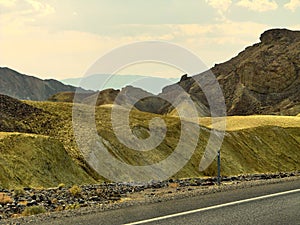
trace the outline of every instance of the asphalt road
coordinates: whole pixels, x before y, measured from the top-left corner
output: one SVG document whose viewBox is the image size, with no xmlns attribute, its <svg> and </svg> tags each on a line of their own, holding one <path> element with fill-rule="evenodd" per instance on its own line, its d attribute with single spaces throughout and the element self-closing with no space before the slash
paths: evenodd
<svg viewBox="0 0 300 225">
<path fill-rule="evenodd" d="M 93 225 L 112 224 L 184 224 L 270 224 L 287 224 L 291 225 L 296 224 L 300 225 L 300 180 L 298 180 L 281 183 L 258 186 L 204 195 L 182 199 L 150 204 L 141 206 L 135 206 L 80 216 L 69 218 L 60 218 L 59 220 L 47 221 L 47 224 L 60 224 L 64 225 L 73 224 L 89 224 Z"/>
<path fill-rule="evenodd" d="M 262 199 L 257 200 L 257 198 L 246 200 L 247 202 L 239 203 L 241 202 L 234 202 L 229 204 L 224 204 L 206 208 L 203 208 L 196 210 L 174 214 L 166 216 L 153 218 L 149 220 L 140 221 L 136 221 L 133 223 L 128 223 L 132 225 L 137 224 L 170 224 L 174 225 L 181 224 L 209 224 L 213 225 L 218 224 L 270 224 L 300 224 L 300 188 L 298 192 L 290 193 L 280 193 L 280 196 L 272 197 L 266 196 Z"/>
</svg>

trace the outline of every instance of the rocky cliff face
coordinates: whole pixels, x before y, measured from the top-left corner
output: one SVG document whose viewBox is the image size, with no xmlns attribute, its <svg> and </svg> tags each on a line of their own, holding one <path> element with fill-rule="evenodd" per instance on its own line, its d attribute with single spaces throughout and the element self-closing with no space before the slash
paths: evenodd
<svg viewBox="0 0 300 225">
<path fill-rule="evenodd" d="M 38 78 L 21 74 L 15 71 L 8 68 L 0 68 L 0 94 L 7 95 L 18 99 L 35 100 L 41 101 L 42 100 L 47 100 L 51 96 L 59 92 L 70 91 L 74 92 L 77 88 L 69 85 L 65 85 L 59 81 L 51 79 L 47 80 L 42 80 Z"/>
<path fill-rule="evenodd" d="M 228 115 L 272 114 L 285 115 L 297 115 L 300 111 L 300 31 L 292 31 L 284 29 L 272 29 L 263 33 L 260 38 L 261 42 L 247 48 L 237 56 L 226 62 L 221 64 L 215 65 L 211 70 L 217 78 L 224 93 Z M 184 76 L 178 84 L 199 104 L 208 107 L 207 101 L 201 89 L 192 78 Z M 172 85 L 163 89 L 162 95 L 172 95 L 173 90 Z M 193 77 L 197 80 L 197 76 L 204 76 L 200 74 Z M 163 112 L 169 112 L 168 107 Z"/>
<path fill-rule="evenodd" d="M 235 57 L 224 63 L 215 65 L 211 70 L 217 78 L 225 97 L 225 101 L 228 115 L 274 114 L 279 115 L 296 115 L 300 113 L 300 31 L 292 31 L 285 29 L 272 29 L 263 33 L 260 38 L 261 42 L 247 48 Z M 191 77 L 184 75 L 177 84 L 168 86 L 163 89 L 162 93 L 156 96 L 141 89 L 130 86 L 123 88 L 122 91 L 110 89 L 97 93 L 98 96 L 97 105 L 108 104 L 113 103 L 117 95 L 120 94 L 116 102 L 118 105 L 134 105 L 138 110 L 149 112 L 163 114 L 177 114 L 170 102 L 174 100 L 183 99 L 177 107 L 182 108 L 186 108 L 184 98 L 178 89 L 177 85 L 181 86 L 194 102 L 200 116 L 210 116 L 209 106 L 205 95 L 194 79 L 199 80 L 199 77 L 204 77 L 208 75 L 208 71 Z M 61 91 L 73 91 L 76 89 L 71 86 L 66 86 L 57 81 L 51 80 L 47 80 L 43 81 L 32 77 L 24 79 L 23 76 L 11 70 L 2 68 L 0 71 L 0 92 L 15 97 L 23 99 L 43 100 L 55 93 Z M 65 93 L 62 95 L 56 96 L 55 101 L 72 101 L 72 93 Z M 82 95 L 83 99 L 87 100 L 93 96 Z M 207 83 L 209 89 L 211 84 Z"/>
</svg>

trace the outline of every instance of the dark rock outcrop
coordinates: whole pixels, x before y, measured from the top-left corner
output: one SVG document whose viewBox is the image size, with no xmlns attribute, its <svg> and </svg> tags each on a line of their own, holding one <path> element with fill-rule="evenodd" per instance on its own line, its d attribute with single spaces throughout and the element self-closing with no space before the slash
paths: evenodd
<svg viewBox="0 0 300 225">
<path fill-rule="evenodd" d="M 73 102 L 75 94 L 75 92 L 60 92 L 53 95 L 49 98 L 48 97 L 48 101 L 57 102 L 69 102 L 69 103 Z M 77 98 L 80 102 L 84 99 L 94 94 L 93 92 L 91 93 L 78 93 Z"/>
<path fill-rule="evenodd" d="M 157 113 L 162 114 L 165 107 L 166 108 L 171 107 L 171 104 L 167 101 L 154 95 L 153 94 L 143 90 L 144 89 L 134 87 L 132 86 L 126 86 L 126 87 L 122 89 L 118 97 L 119 98 L 115 100 L 118 105 L 129 106 L 134 106 L 137 110 L 153 113 Z"/>
<path fill-rule="evenodd" d="M 40 109 L 25 103 L 24 102 L 10 97 L 5 95 L 0 95 L 0 132 L 13 132 L 34 133 L 38 133 L 42 129 L 45 131 L 44 134 L 48 134 L 53 128 L 50 122 L 53 118 L 51 114 Z M 58 120 L 58 118 L 55 119 Z"/>
<path fill-rule="evenodd" d="M 284 29 L 272 29 L 263 33 L 260 38 L 261 42 L 247 48 L 237 56 L 224 63 L 215 65 L 211 70 L 215 75 L 224 94 L 228 115 L 272 114 L 283 115 L 297 115 L 300 111 L 300 31 L 292 31 Z M 192 77 L 195 79 L 189 79 L 185 74 L 178 84 L 187 92 L 196 103 L 209 107 L 204 94 L 199 86 L 194 80 L 205 74 L 203 73 Z M 163 89 L 162 95 L 172 95 L 177 96 L 172 85 Z M 171 111 L 167 108 L 162 111 L 166 112 Z"/>
<path fill-rule="evenodd" d="M 117 90 L 110 88 L 111 89 L 106 89 L 99 92 L 97 92 L 91 95 L 86 98 L 85 98 L 81 101 L 88 104 L 94 104 L 96 98 L 96 104 L 94 105 L 100 106 L 98 105 L 113 104 L 115 100 L 115 99 L 120 92 L 121 91 Z"/>
</svg>

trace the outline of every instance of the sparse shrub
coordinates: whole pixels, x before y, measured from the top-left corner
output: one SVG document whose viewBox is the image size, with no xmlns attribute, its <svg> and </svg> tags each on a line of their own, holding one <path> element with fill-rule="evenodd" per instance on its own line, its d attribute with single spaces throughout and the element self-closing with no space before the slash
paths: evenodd
<svg viewBox="0 0 300 225">
<path fill-rule="evenodd" d="M 77 185 L 73 185 L 69 190 L 69 191 L 72 195 L 77 197 L 81 195 L 82 189 Z"/>
<path fill-rule="evenodd" d="M 11 197 L 4 193 L 0 193 L 0 204 L 6 204 L 14 202 L 13 201 L 13 199 Z"/>
<path fill-rule="evenodd" d="M 52 199 L 51 202 L 52 204 L 56 204 L 58 201 L 58 199 L 56 198 Z"/>
<path fill-rule="evenodd" d="M 175 188 L 179 187 L 179 184 L 177 183 L 170 183 L 167 185 L 171 188 Z"/>
<path fill-rule="evenodd" d="M 61 189 L 65 187 L 65 184 L 64 183 L 60 183 L 58 186 L 59 189 Z"/>
<path fill-rule="evenodd" d="M 14 189 L 13 195 L 16 197 L 19 197 L 25 195 L 25 191 L 21 188 L 18 188 Z"/>
<path fill-rule="evenodd" d="M 38 190 L 44 190 L 46 188 L 42 186 L 34 186 L 30 188 Z"/>
<path fill-rule="evenodd" d="M 27 216 L 34 215 L 42 213 L 45 213 L 46 211 L 44 207 L 42 206 L 29 206 L 31 207 L 26 207 L 22 213 L 23 216 Z"/>
<path fill-rule="evenodd" d="M 28 203 L 28 201 L 21 201 L 17 203 L 19 204 L 17 205 L 21 205 L 26 206 Z"/>
<path fill-rule="evenodd" d="M 80 208 L 80 204 L 77 202 L 76 203 L 67 205 L 65 209 L 65 210 L 69 210 L 76 209 Z"/>
<path fill-rule="evenodd" d="M 54 211 L 60 211 L 64 210 L 64 206 L 60 205 L 54 209 L 56 210 Z"/>
</svg>

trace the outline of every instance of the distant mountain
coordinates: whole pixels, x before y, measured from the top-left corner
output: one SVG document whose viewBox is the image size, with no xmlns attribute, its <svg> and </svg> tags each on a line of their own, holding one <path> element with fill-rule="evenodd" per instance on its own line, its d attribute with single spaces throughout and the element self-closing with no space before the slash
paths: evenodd
<svg viewBox="0 0 300 225">
<path fill-rule="evenodd" d="M 76 96 L 76 102 L 79 102 L 89 104 L 103 105 L 108 104 L 113 104 L 116 97 L 120 92 L 120 90 L 108 89 L 106 89 L 101 91 L 89 93 L 77 93 Z M 75 92 L 60 92 L 50 97 L 48 100 L 54 102 L 73 102 L 75 94 Z M 94 103 L 95 98 L 96 102 Z"/>
<path fill-rule="evenodd" d="M 6 68 L 0 68 L 0 94 L 7 95 L 18 99 L 29 100 L 36 100 L 40 101 L 47 100 L 51 96 L 59 92 L 66 92 L 64 91 L 74 92 L 76 89 L 76 87 L 70 85 L 66 85 L 56 80 L 52 79 L 43 80 L 35 77 L 26 75 L 5 67 Z M 81 92 L 87 92 L 82 89 Z"/>
<path fill-rule="evenodd" d="M 279 115 L 297 115 L 300 111 L 300 31 L 293 31 L 285 29 L 272 29 L 263 33 L 260 38 L 261 42 L 248 47 L 237 56 L 226 62 L 221 64 L 215 65 L 211 70 L 215 75 L 223 91 L 228 115 L 274 114 Z M 204 106 L 208 108 L 207 100 L 203 92 L 194 79 L 198 80 L 200 76 L 204 76 L 208 73 L 207 72 L 191 77 L 183 76 L 178 84 L 182 87 L 201 108 L 205 110 Z M 171 96 L 174 98 L 178 98 L 177 88 L 173 85 L 164 88 L 162 92 L 159 96 Z M 156 109 L 157 112 L 167 113 L 171 111 L 170 107 L 167 107 L 162 111 L 161 107 Z"/>
<path fill-rule="evenodd" d="M 125 87 L 120 90 L 117 90 L 110 88 L 92 93 L 84 93 L 76 94 L 76 102 L 79 102 L 87 104 L 94 104 L 98 106 L 103 105 L 112 104 L 116 104 L 128 107 L 134 106 L 137 110 L 151 112 L 151 109 L 156 109 L 160 107 L 163 109 L 166 107 L 165 104 L 171 105 L 164 100 L 156 97 L 155 95 L 140 88 L 134 87 L 129 85 Z M 50 97 L 48 100 L 54 102 L 73 102 L 75 94 L 75 92 L 60 92 Z M 154 112 L 157 113 L 157 111 Z"/>
<path fill-rule="evenodd" d="M 155 77 L 136 75 L 113 75 L 101 74 L 99 75 L 93 75 L 87 78 L 81 79 L 83 78 L 75 78 L 65 79 L 61 81 L 65 84 L 70 85 L 78 86 L 85 89 L 97 91 L 111 88 L 114 89 L 120 89 L 128 85 L 140 88 L 150 93 L 157 94 L 161 92 L 163 87 L 174 83 L 179 81 L 180 78 L 169 78 Z"/>
</svg>

